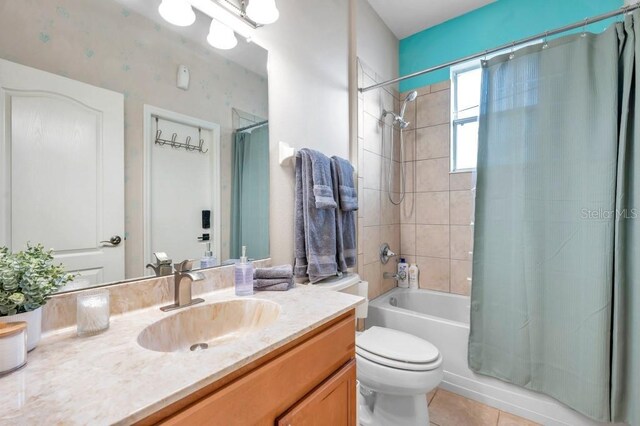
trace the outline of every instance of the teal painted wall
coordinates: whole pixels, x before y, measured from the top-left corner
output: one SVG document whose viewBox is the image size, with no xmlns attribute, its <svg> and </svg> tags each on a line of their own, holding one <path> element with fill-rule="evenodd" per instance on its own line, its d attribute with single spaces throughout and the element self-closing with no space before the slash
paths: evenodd
<svg viewBox="0 0 640 426">
<path fill-rule="evenodd" d="M 508 43 L 509 42 L 569 24 L 622 7 L 624 0 L 498 0 L 493 3 L 410 36 L 400 41 L 399 66 L 400 75 L 405 75 Z M 449 69 L 447 68 L 426 75 L 403 81 L 400 85 L 400 90 L 405 91 L 444 80 L 449 79 Z M 588 31 L 599 32 L 611 24 L 612 19 L 590 25 Z"/>
</svg>

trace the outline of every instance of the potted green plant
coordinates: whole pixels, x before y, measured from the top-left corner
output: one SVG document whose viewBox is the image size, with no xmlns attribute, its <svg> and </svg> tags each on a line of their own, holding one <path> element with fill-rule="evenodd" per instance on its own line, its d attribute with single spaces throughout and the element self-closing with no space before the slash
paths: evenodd
<svg viewBox="0 0 640 426">
<path fill-rule="evenodd" d="M 51 250 L 47 251 L 41 244 L 33 245 L 27 243 L 27 250 L 13 253 L 6 247 L 0 247 L 0 322 L 27 321 L 28 350 L 34 349 L 40 340 L 41 330 L 42 307 L 46 302 L 49 296 L 67 283 L 74 279 L 74 275 L 66 273 L 62 266 L 54 263 L 54 259 Z"/>
</svg>

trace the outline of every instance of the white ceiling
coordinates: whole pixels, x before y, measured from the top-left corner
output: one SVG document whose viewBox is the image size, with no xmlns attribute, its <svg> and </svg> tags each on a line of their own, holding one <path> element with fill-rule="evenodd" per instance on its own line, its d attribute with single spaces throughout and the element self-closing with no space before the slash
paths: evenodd
<svg viewBox="0 0 640 426">
<path fill-rule="evenodd" d="M 373 8 L 398 39 L 402 39 L 423 30 L 491 3 L 496 0 L 368 0 Z"/>
</svg>

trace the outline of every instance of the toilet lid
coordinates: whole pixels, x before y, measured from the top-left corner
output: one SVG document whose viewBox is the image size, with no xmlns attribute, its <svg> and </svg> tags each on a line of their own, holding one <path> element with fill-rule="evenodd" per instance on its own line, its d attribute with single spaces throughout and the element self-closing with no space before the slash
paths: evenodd
<svg viewBox="0 0 640 426">
<path fill-rule="evenodd" d="M 410 334 L 395 330 L 381 327 L 374 326 L 367 330 L 356 338 L 356 346 L 360 354 L 367 358 L 367 353 L 372 354 L 378 359 L 385 359 L 402 363 L 415 364 L 419 365 L 432 363 L 438 359 L 440 355 L 438 349 L 434 345 L 427 341 Z"/>
</svg>

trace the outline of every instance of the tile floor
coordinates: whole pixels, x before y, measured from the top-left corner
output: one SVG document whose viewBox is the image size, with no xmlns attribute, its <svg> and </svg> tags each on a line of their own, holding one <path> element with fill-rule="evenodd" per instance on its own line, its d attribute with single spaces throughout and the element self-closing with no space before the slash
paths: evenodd
<svg viewBox="0 0 640 426">
<path fill-rule="evenodd" d="M 536 426 L 540 426 L 536 423 L 528 420 L 502 411 L 442 389 L 438 389 L 427 395 L 431 426 Z"/>
</svg>

